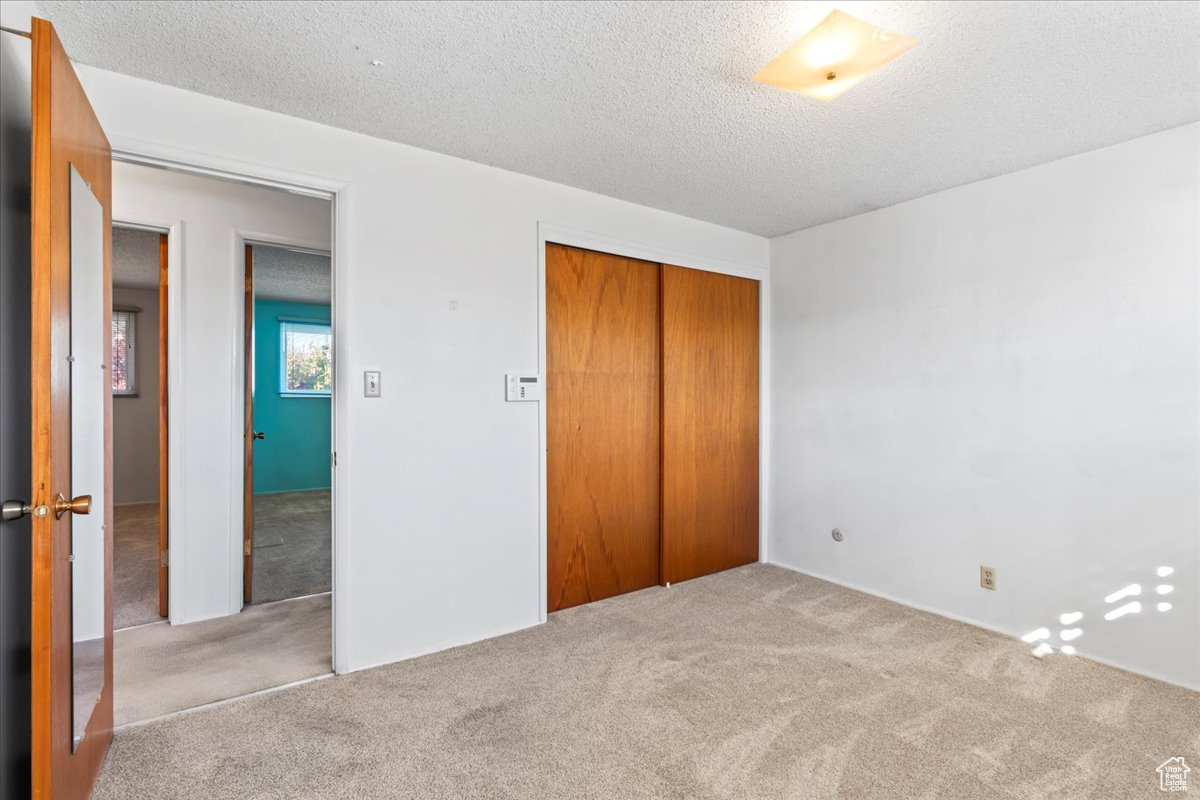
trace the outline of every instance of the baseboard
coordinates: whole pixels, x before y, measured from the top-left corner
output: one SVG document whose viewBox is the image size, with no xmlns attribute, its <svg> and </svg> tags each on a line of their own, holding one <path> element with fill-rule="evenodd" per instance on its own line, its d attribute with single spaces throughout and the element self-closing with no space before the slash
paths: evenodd
<svg viewBox="0 0 1200 800">
<path fill-rule="evenodd" d="M 458 648 L 508 635 L 539 626 L 546 623 L 542 621 L 533 621 L 535 622 L 500 630 L 477 638 L 441 647 L 436 647 L 389 659 L 352 666 L 343 672 L 338 672 L 339 675 L 368 670 Z"/>
<path fill-rule="evenodd" d="M 980 621 L 917 603 L 875 590 L 777 560 L 773 560 L 767 563 L 801 574 L 918 610 L 979 628 L 1020 642 L 1021 634 L 1010 630 L 1005 630 Z M 1087 653 L 1077 649 L 1073 655 L 1068 657 L 1082 658 L 1112 668 L 1190 690 L 1200 692 L 1200 683 L 1188 683 Z"/>
</svg>

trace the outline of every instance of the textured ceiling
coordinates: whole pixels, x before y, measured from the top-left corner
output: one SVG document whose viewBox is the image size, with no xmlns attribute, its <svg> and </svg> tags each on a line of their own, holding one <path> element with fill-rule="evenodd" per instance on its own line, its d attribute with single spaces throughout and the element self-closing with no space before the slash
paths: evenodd
<svg viewBox="0 0 1200 800">
<path fill-rule="evenodd" d="M 331 301 L 331 261 L 329 256 L 292 250 L 287 248 L 254 244 L 253 249 L 254 291 L 257 298 L 329 305 Z"/>
<path fill-rule="evenodd" d="M 40 1 L 39 7 L 57 26 L 70 54 L 84 63 L 513 170 L 764 235 L 781 234 L 1200 119 L 1200 4 L 1188 2 L 816 2 L 86 2 Z M 748 77 L 835 7 L 915 38 L 918 46 L 830 105 L 754 83 Z"/>
<path fill-rule="evenodd" d="M 126 288 L 149 289 L 157 289 L 159 285 L 159 232 L 114 226 L 112 233 L 112 282 L 114 286 Z"/>
<path fill-rule="evenodd" d="M 331 301 L 331 263 L 328 255 L 298 251 L 283 247 L 254 244 L 255 295 L 259 298 L 328 305 Z M 113 285 L 126 288 L 158 289 L 158 232 L 114 226 L 112 236 Z"/>
</svg>

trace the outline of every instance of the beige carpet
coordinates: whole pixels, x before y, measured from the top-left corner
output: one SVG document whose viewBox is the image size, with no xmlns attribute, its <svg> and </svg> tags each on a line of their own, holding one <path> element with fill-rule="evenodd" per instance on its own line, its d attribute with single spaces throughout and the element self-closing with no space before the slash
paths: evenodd
<svg viewBox="0 0 1200 800">
<path fill-rule="evenodd" d="M 414 660 L 297 687 L 117 733 L 95 798 L 604 798 L 791 799 L 866 798 L 1128 798 L 1160 796 L 1155 768 L 1172 755 L 1200 761 L 1200 694 L 1062 655 L 1036 660 L 1021 642 L 769 566 L 756 565 L 663 589 L 657 588 L 558 613 L 545 626 Z"/>
<path fill-rule="evenodd" d="M 255 604 L 328 592 L 331 588 L 331 547 L 332 515 L 329 489 L 309 491 L 258 495 L 254 497 L 254 547 L 252 595 Z M 119 506 L 114 509 L 114 630 L 161 621 L 158 610 L 158 505 L 151 503 Z"/>
<path fill-rule="evenodd" d="M 158 504 L 150 503 L 114 507 L 114 543 L 113 566 L 114 577 L 113 600 L 114 628 L 118 630 L 161 620 L 158 611 Z"/>
<path fill-rule="evenodd" d="M 261 603 L 331 591 L 332 549 L 332 510 L 329 489 L 311 491 L 254 495 L 254 547 L 252 591 L 253 603 Z"/>
<path fill-rule="evenodd" d="M 246 608 L 241 614 L 179 626 L 162 623 L 114 632 L 114 724 L 118 726 L 282 685 L 331 672 L 331 599 L 329 594 Z"/>
</svg>

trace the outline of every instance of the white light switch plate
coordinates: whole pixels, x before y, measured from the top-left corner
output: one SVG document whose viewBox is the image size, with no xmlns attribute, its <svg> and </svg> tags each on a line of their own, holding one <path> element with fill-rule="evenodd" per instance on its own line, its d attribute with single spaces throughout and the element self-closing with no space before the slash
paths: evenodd
<svg viewBox="0 0 1200 800">
<path fill-rule="evenodd" d="M 381 397 L 381 372 L 377 371 L 364 371 L 364 396 L 370 398 L 376 398 Z"/>
</svg>

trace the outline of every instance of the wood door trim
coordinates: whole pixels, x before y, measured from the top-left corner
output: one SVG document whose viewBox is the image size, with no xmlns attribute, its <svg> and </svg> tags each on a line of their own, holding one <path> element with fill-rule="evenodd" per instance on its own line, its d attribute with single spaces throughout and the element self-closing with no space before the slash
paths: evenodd
<svg viewBox="0 0 1200 800">
<path fill-rule="evenodd" d="M 665 430 L 666 426 L 665 419 L 666 403 L 665 388 L 665 334 L 663 319 L 665 313 L 664 298 L 664 265 L 658 264 L 658 324 L 659 328 L 658 345 L 659 379 L 658 383 L 659 409 L 658 443 L 659 451 L 658 489 L 659 505 L 659 586 L 669 586 L 669 578 L 667 574 L 666 559 L 667 546 L 665 536 L 666 521 L 665 514 L 665 497 L 666 485 L 664 480 L 665 468 Z"/>
<path fill-rule="evenodd" d="M 70 171 L 72 164 L 89 185 L 103 206 L 104 246 L 103 305 L 105 320 L 111 325 L 111 148 L 51 23 L 36 17 L 32 19 L 32 85 L 33 89 L 31 329 L 32 475 L 31 503 L 46 506 L 57 492 L 70 493 L 70 367 L 67 359 L 54 357 L 69 352 L 70 320 Z M 70 514 L 58 521 L 53 514 L 33 518 L 31 617 L 31 778 L 33 798 L 88 797 L 112 737 L 112 399 L 110 391 L 104 393 L 104 572 L 104 683 L 78 748 L 72 753 L 73 731 L 71 577 L 68 569 L 71 541 Z"/>
<path fill-rule="evenodd" d="M 254 368 L 253 349 L 254 294 L 253 283 L 253 247 L 247 242 L 244 247 L 244 311 L 243 330 L 244 376 L 244 459 L 243 494 L 243 603 L 248 606 L 252 601 L 253 533 L 253 388 L 253 372 Z"/>
<path fill-rule="evenodd" d="M 159 233 L 158 358 L 159 369 L 158 390 L 159 436 L 158 515 L 159 551 L 158 594 L 159 615 L 166 618 L 169 613 L 169 541 L 168 396 L 168 233 Z"/>
</svg>

